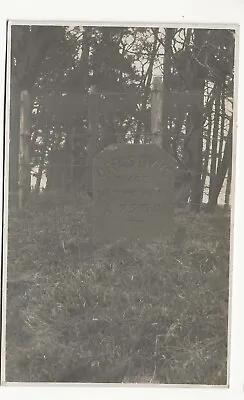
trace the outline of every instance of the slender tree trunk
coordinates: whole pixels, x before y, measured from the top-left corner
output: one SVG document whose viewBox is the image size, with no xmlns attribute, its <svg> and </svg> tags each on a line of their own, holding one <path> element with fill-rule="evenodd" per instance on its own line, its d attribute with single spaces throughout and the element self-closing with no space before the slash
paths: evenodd
<svg viewBox="0 0 244 400">
<path fill-rule="evenodd" d="M 86 165 L 84 169 L 84 172 L 81 178 L 81 187 L 85 188 L 91 195 L 92 189 L 92 171 L 91 173 L 92 165 L 92 156 L 93 158 L 92 148 L 94 145 L 94 135 L 97 136 L 97 122 L 96 124 L 97 119 L 92 123 L 94 119 L 93 112 L 93 101 L 91 101 L 91 97 L 89 95 L 88 100 L 88 112 L 89 132 L 91 136 L 88 138 L 87 147 Z M 80 68 L 83 78 L 83 87 L 85 93 L 88 90 L 89 86 L 89 68 L 90 46 L 90 42 L 91 38 L 92 28 L 88 26 L 84 28 L 83 35 L 82 49 L 82 53 L 80 63 Z M 96 92 L 96 88 L 92 86 L 91 90 L 92 94 Z M 91 129 L 95 129 L 94 133 Z"/>
<path fill-rule="evenodd" d="M 81 70 L 83 78 L 83 81 L 84 91 L 87 87 L 88 89 L 89 81 L 88 83 L 89 77 L 89 59 L 90 47 L 90 43 L 91 27 L 84 27 L 83 37 L 82 48 L 82 52 L 81 61 L 80 66 L 81 64 Z"/>
<path fill-rule="evenodd" d="M 216 184 L 217 162 L 217 156 L 218 138 L 219 132 L 220 110 L 220 91 L 219 94 L 216 99 L 215 103 L 214 118 L 214 123 L 212 140 L 211 153 L 210 179 L 209 188 L 209 196 L 208 207 L 209 211 L 213 211 L 215 208 L 217 204 L 217 200 L 215 190 L 216 192 Z"/>
<path fill-rule="evenodd" d="M 204 152 L 205 154 L 203 163 L 202 174 L 202 191 L 204 197 L 204 191 L 206 183 L 206 179 L 208 174 L 208 170 L 210 157 L 210 145 L 211 141 L 212 123 L 212 111 L 210 111 L 209 114 L 208 119 L 208 123 L 206 139 L 206 146 Z"/>
<path fill-rule="evenodd" d="M 40 162 L 38 169 L 38 171 L 36 175 L 35 192 L 37 194 L 41 193 L 40 192 L 40 189 L 42 177 L 44 166 L 44 157 L 42 154 Z"/>
<path fill-rule="evenodd" d="M 202 172 L 202 156 L 203 140 L 202 136 L 203 128 L 203 115 L 200 106 L 197 105 L 191 109 L 191 119 L 193 127 L 193 132 L 191 142 L 191 150 L 193 170 L 193 174 L 191 194 L 191 211 L 199 212 L 201 207 L 203 193 L 202 192 L 202 178 L 201 180 Z M 204 88 L 204 81 L 203 79 L 198 88 L 202 96 L 202 104 L 203 106 Z"/>
<path fill-rule="evenodd" d="M 142 104 L 140 112 L 140 121 L 138 122 L 137 129 L 136 133 L 134 137 L 134 143 L 140 143 L 141 133 L 142 135 L 142 130 L 146 118 L 145 118 L 147 110 L 147 103 L 149 98 L 151 83 L 152 83 L 153 69 L 155 58 L 157 54 L 158 36 L 158 34 L 159 28 L 155 28 L 154 30 L 153 28 L 154 37 L 153 48 L 150 57 L 149 64 L 146 76 L 144 80 L 145 84 L 144 85 L 144 91 L 142 100 Z M 149 126 L 145 126 L 146 130 L 149 130 Z"/>
<path fill-rule="evenodd" d="M 13 77 L 11 78 L 10 95 L 10 124 L 9 147 L 9 187 L 10 205 L 13 205 L 14 207 L 18 207 L 18 197 L 19 165 L 19 156 L 20 134 L 20 88 L 16 79 Z"/>
<path fill-rule="evenodd" d="M 227 172 L 228 168 L 230 168 L 232 160 L 232 142 L 233 122 L 233 114 L 230 122 L 228 135 L 226 139 L 225 150 L 224 148 L 224 153 L 221 164 L 219 166 L 218 171 L 216 175 L 215 182 L 215 187 L 214 196 L 215 196 L 212 200 L 214 204 L 217 204 L 217 201 L 224 182 L 224 180 L 226 177 Z"/>
<path fill-rule="evenodd" d="M 72 127 L 71 134 L 70 152 L 69 166 L 70 168 L 70 183 L 71 189 L 73 192 L 74 188 L 74 177 L 75 153 L 75 127 Z"/>
<path fill-rule="evenodd" d="M 225 111 L 225 95 L 224 90 L 222 90 L 221 101 L 221 115 L 220 134 L 219 142 L 218 159 L 218 166 L 220 165 L 223 155 L 223 148 L 225 129 L 225 120 L 226 116 Z"/>
<path fill-rule="evenodd" d="M 151 98 L 151 125 L 152 143 L 154 143 L 160 146 L 161 147 L 164 141 L 162 129 L 162 81 L 160 77 L 155 77 L 153 82 L 153 86 Z"/>
<path fill-rule="evenodd" d="M 228 209 L 230 205 L 231 187 L 232 173 L 232 165 L 230 165 L 228 169 L 227 181 L 226 183 L 225 200 L 225 208 L 227 208 Z"/>
<path fill-rule="evenodd" d="M 170 141 L 168 125 L 169 121 L 169 112 L 168 108 L 170 106 L 167 102 L 168 98 L 168 94 L 170 90 L 171 86 L 171 82 L 170 80 L 171 74 L 172 60 L 171 56 L 172 52 L 171 45 L 172 47 L 172 41 L 175 33 L 175 29 L 171 28 L 166 28 L 165 31 L 164 61 L 163 72 L 163 86 L 162 119 L 162 129 L 164 137 L 163 143 L 163 147 L 166 151 L 170 151 Z"/>
<path fill-rule="evenodd" d="M 35 193 L 37 193 L 37 195 L 40 191 L 41 184 L 43 173 L 45 162 L 47 146 L 48 146 L 49 137 L 47 133 L 45 133 L 44 137 L 43 150 L 42 152 L 40 161 L 37 174 L 36 175 Z"/>
<path fill-rule="evenodd" d="M 46 185 L 45 189 L 46 191 L 50 191 L 54 189 L 55 187 L 55 152 L 53 148 L 48 152 L 47 160 L 48 159 L 47 167 L 46 172 Z"/>
<path fill-rule="evenodd" d="M 177 206 L 181 207 L 185 207 L 188 202 L 190 195 L 192 183 L 192 176 L 190 172 L 191 162 L 189 158 L 189 154 L 188 150 L 187 145 L 184 145 L 183 148 L 182 165 L 183 169 L 181 168 L 177 171 L 176 176 L 176 195 L 175 197 Z M 190 115 L 188 113 L 185 117 L 185 125 L 186 133 L 185 132 L 186 139 L 190 135 L 191 129 L 190 119 Z M 177 151 L 175 139 L 173 143 L 173 147 L 175 147 L 174 155 L 179 163 L 181 163 L 176 154 Z M 182 119 L 177 117 L 176 124 L 176 129 L 178 122 L 181 127 L 183 123 Z M 179 133 L 181 133 L 180 129 Z M 178 128 L 177 131 L 178 132 Z"/>
<path fill-rule="evenodd" d="M 66 138 L 65 143 L 63 148 L 58 154 L 58 164 L 60 164 L 60 169 L 59 167 L 58 173 L 62 171 L 63 181 L 62 188 L 63 192 L 67 190 L 72 191 L 73 187 L 73 182 L 74 158 L 73 160 L 74 150 L 73 148 L 74 144 L 74 127 L 73 129 L 72 127 L 70 132 L 66 134 Z"/>
<path fill-rule="evenodd" d="M 28 91 L 25 90 L 21 92 L 21 98 L 20 121 L 20 147 L 19 170 L 19 208 L 22 208 L 28 198 L 30 192 L 31 182 L 30 159 L 30 123 L 31 119 L 30 106 L 30 97 Z"/>
<path fill-rule="evenodd" d="M 93 187 L 92 170 L 93 160 L 98 151 L 98 125 L 99 103 L 99 99 L 96 87 L 92 87 L 91 92 L 89 96 L 89 130 L 90 136 L 89 141 L 87 147 L 87 163 L 85 177 L 85 185 L 87 193 L 92 196 L 93 191 Z"/>
</svg>

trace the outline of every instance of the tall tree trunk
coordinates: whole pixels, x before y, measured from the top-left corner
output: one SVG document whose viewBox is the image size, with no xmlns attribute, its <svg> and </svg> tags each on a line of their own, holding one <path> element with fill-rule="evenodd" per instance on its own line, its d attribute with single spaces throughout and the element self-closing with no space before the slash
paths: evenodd
<svg viewBox="0 0 244 400">
<path fill-rule="evenodd" d="M 70 146 L 70 155 L 69 159 L 70 177 L 70 181 L 71 191 L 74 191 L 74 184 L 75 186 L 74 177 L 75 153 L 75 127 L 73 127 L 70 133 L 71 137 Z"/>
<path fill-rule="evenodd" d="M 232 142 L 233 122 L 233 114 L 230 121 L 228 136 L 227 135 L 225 146 L 224 153 L 221 164 L 219 165 L 217 173 L 215 179 L 215 189 L 213 195 L 215 196 L 212 200 L 214 204 L 216 204 L 226 176 L 228 168 L 230 168 L 232 160 Z"/>
<path fill-rule="evenodd" d="M 23 207 L 27 200 L 30 192 L 31 184 L 30 157 L 30 147 L 31 139 L 30 128 L 31 124 L 30 97 L 28 91 L 25 90 L 21 92 L 20 124 L 20 147 L 19 170 L 19 208 Z"/>
<path fill-rule="evenodd" d="M 145 125 L 144 120 L 145 122 L 145 117 L 147 109 L 147 103 L 149 98 L 151 83 L 152 83 L 153 69 L 155 59 L 157 52 L 158 38 L 158 34 L 159 28 L 155 28 L 153 29 L 154 39 L 152 51 L 150 57 L 147 73 L 144 79 L 144 86 L 143 91 L 144 91 L 142 99 L 142 104 L 140 112 L 140 119 L 138 122 L 137 129 L 136 133 L 134 137 L 134 143 L 139 143 L 141 137 L 143 125 Z M 146 130 L 149 130 L 149 126 L 145 126 Z"/>
<path fill-rule="evenodd" d="M 83 37 L 82 48 L 82 53 L 80 62 L 81 72 L 83 77 L 83 81 L 84 91 L 89 85 L 89 59 L 90 47 L 91 27 L 87 26 L 89 27 L 84 27 Z"/>
<path fill-rule="evenodd" d="M 99 95 L 95 86 L 91 87 L 91 92 L 89 96 L 89 111 L 88 109 L 89 115 L 89 130 L 90 136 L 89 141 L 87 147 L 87 161 L 85 177 L 85 185 L 87 193 L 92 196 L 93 191 L 93 187 L 92 170 L 93 160 L 95 156 L 99 151 L 98 146 L 98 125 L 99 103 Z"/>
<path fill-rule="evenodd" d="M 170 151 L 170 141 L 168 123 L 169 125 L 169 112 L 168 107 L 172 106 L 167 103 L 168 98 L 168 94 L 170 90 L 171 84 L 170 79 L 171 75 L 172 59 L 171 55 L 172 53 L 171 45 L 172 47 L 172 41 L 175 33 L 175 29 L 171 28 L 166 28 L 165 31 L 164 57 L 163 76 L 163 90 L 162 115 L 162 119 L 163 143 L 163 147 L 166 151 Z"/>
<path fill-rule="evenodd" d="M 212 123 L 212 111 L 210 111 L 208 117 L 208 123 L 206 139 L 206 146 L 204 152 L 205 156 L 204 157 L 202 172 L 202 191 L 204 197 L 204 191 L 206 183 L 206 179 L 208 174 L 208 170 L 210 157 L 210 145 L 211 141 Z"/>
<path fill-rule="evenodd" d="M 182 146 L 183 150 L 182 160 L 178 157 L 177 152 L 178 143 L 177 140 L 177 134 L 179 134 L 179 139 L 181 142 L 181 133 L 182 133 L 181 129 L 184 122 L 185 122 L 185 129 L 186 131 L 185 136 L 187 137 L 189 134 L 189 130 L 191 129 L 189 121 L 189 114 L 186 115 L 182 113 L 176 118 L 175 125 L 175 135 L 172 145 L 173 151 L 173 155 L 178 162 L 179 168 L 176 172 L 175 179 L 175 202 L 177 206 L 182 208 L 185 207 L 188 202 L 190 196 L 191 184 L 191 175 L 189 169 L 188 171 L 189 163 L 188 152 L 185 145 Z"/>
<path fill-rule="evenodd" d="M 44 166 L 44 160 L 45 158 L 43 154 L 41 157 L 41 158 L 38 168 L 37 174 L 36 175 L 35 192 L 37 194 L 39 194 L 40 193 L 40 189 L 43 172 Z"/>
<path fill-rule="evenodd" d="M 210 178 L 209 189 L 209 193 L 208 210 L 212 212 L 215 208 L 217 204 L 217 200 L 215 190 L 217 189 L 216 186 L 217 161 L 217 153 L 218 141 L 219 131 L 220 111 L 220 91 L 215 101 L 214 118 L 214 123 L 212 139 L 211 154 Z"/>
<path fill-rule="evenodd" d="M 195 55 L 193 58 L 188 52 L 188 57 L 192 57 L 191 64 L 192 62 L 192 70 L 187 68 L 187 86 L 190 86 L 190 90 L 195 100 L 191 105 L 190 110 L 192 128 L 192 132 L 189 145 L 190 147 L 192 162 L 192 172 L 191 203 L 191 211 L 198 212 L 200 211 L 202 200 L 202 159 L 203 137 L 202 138 L 203 130 L 203 123 L 204 119 L 203 114 L 204 99 L 205 77 L 202 73 L 202 67 L 196 62 L 194 57 L 198 58 L 198 54 L 205 40 L 205 32 L 200 29 L 194 29 L 194 49 Z"/>
<path fill-rule="evenodd" d="M 218 165 L 220 164 L 223 156 L 223 147 L 225 132 L 225 122 L 226 118 L 225 107 L 225 96 L 224 89 L 222 90 L 221 99 L 221 119 L 219 141 L 218 160 Z"/>
<path fill-rule="evenodd" d="M 225 200 L 225 208 L 227 208 L 228 209 L 230 205 L 231 189 L 232 172 L 232 165 L 230 165 L 228 169 L 227 181 L 226 183 Z"/>
<path fill-rule="evenodd" d="M 18 196 L 19 166 L 19 155 L 20 133 L 20 88 L 18 83 L 14 76 L 12 77 L 10 87 L 10 122 L 9 145 L 9 186 L 10 206 L 18 207 Z"/>
<path fill-rule="evenodd" d="M 202 178 L 201 180 L 202 172 L 202 156 L 203 140 L 202 136 L 203 128 L 203 116 L 201 108 L 197 105 L 191 108 L 191 119 L 193 130 L 191 141 L 191 151 L 193 170 L 193 175 L 191 191 L 191 211 L 199 212 L 201 207 L 203 193 L 202 192 Z M 203 106 L 204 88 L 204 79 L 200 83 L 198 80 L 198 89 L 202 95 L 202 104 Z"/>
<path fill-rule="evenodd" d="M 44 136 L 44 140 L 43 147 L 41 157 L 39 164 L 38 171 L 36 175 L 35 193 L 37 193 L 37 195 L 40 191 L 41 184 L 43 173 L 45 162 L 47 146 L 48 146 L 49 136 L 46 132 Z"/>
<path fill-rule="evenodd" d="M 153 85 L 151 97 L 151 133 L 152 135 L 151 142 L 156 144 L 160 146 L 161 147 L 163 143 L 162 120 L 162 81 L 160 77 L 155 77 L 153 83 Z"/>
</svg>

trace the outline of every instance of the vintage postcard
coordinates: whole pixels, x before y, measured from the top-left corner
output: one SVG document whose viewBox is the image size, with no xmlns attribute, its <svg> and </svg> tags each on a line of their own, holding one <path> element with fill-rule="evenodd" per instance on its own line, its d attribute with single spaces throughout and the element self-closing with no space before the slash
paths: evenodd
<svg viewBox="0 0 244 400">
<path fill-rule="evenodd" d="M 230 311 L 232 258 L 232 233 L 235 161 L 236 55 L 238 26 L 198 25 L 62 24 L 15 23 L 10 21 L 8 27 L 8 42 L 6 128 L 6 174 L 4 252 L 6 311 L 5 350 L 3 383 L 75 383 L 227 386 L 229 382 Z"/>
</svg>

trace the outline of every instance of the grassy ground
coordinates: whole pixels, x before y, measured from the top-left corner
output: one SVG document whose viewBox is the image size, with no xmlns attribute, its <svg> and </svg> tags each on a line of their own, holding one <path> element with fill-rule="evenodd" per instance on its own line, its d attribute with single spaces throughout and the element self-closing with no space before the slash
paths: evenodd
<svg viewBox="0 0 244 400">
<path fill-rule="evenodd" d="M 46 195 L 33 199 L 24 211 L 10 213 L 9 224 L 8 280 L 7 311 L 7 349 L 6 372 L 7 381 L 46 382 L 119 382 L 191 384 L 226 384 L 229 247 L 229 218 L 220 210 L 213 215 L 201 213 L 197 216 L 189 213 L 179 212 L 175 214 L 175 231 L 174 242 L 171 246 L 159 239 L 144 246 L 139 243 L 126 247 L 121 243 L 95 248 L 91 241 L 91 226 L 89 218 L 91 206 L 89 199 L 81 195 L 75 199 Z"/>
</svg>

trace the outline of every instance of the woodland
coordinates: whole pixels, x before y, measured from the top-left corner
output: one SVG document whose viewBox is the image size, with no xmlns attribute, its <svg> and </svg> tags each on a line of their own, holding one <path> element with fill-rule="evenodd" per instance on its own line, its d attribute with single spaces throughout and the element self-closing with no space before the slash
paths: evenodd
<svg viewBox="0 0 244 400">
<path fill-rule="evenodd" d="M 222 190 L 222 203 L 229 204 L 232 172 L 233 93 L 234 79 L 234 52 L 235 36 L 233 30 L 213 29 L 186 29 L 133 27 L 106 27 L 12 26 L 11 76 L 12 122 L 10 132 L 10 192 L 16 193 L 19 170 L 19 144 L 18 115 L 21 91 L 26 90 L 30 97 L 29 112 L 28 163 L 25 167 L 27 173 L 26 198 L 31 188 L 38 194 L 45 180 L 45 190 L 84 190 L 91 191 L 90 172 L 94 156 L 109 144 L 121 141 L 128 143 L 150 143 L 151 119 L 151 88 L 155 76 L 163 76 L 162 128 L 163 146 L 176 159 L 176 199 L 183 207 L 190 202 L 192 211 L 199 211 L 203 202 L 208 204 L 208 210 L 214 210 Z"/>
</svg>

